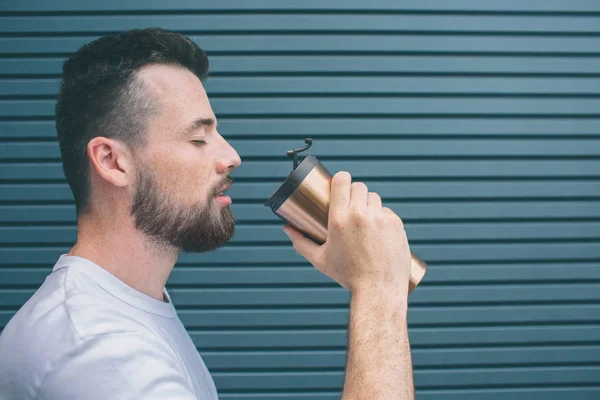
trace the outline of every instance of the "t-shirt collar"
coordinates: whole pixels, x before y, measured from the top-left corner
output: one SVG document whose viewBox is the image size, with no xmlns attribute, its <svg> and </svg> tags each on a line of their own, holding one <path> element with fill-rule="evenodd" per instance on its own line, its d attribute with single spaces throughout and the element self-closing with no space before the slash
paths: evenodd
<svg viewBox="0 0 600 400">
<path fill-rule="evenodd" d="M 166 288 L 163 288 L 163 292 L 168 302 L 160 301 L 137 290 L 128 285 L 97 264 L 89 260 L 82 257 L 65 255 L 61 255 L 53 268 L 53 273 L 64 268 L 71 268 L 80 272 L 88 277 L 100 286 L 107 292 L 114 297 L 129 304 L 130 305 L 143 311 L 170 318 L 176 317 L 176 312 Z"/>
</svg>

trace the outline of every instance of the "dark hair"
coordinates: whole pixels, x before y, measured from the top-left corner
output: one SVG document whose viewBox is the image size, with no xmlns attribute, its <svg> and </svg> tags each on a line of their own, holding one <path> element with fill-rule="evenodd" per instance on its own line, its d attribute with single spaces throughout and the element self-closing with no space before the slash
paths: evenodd
<svg viewBox="0 0 600 400">
<path fill-rule="evenodd" d="M 171 65 L 187 68 L 202 80 L 206 79 L 209 65 L 206 53 L 186 36 L 158 28 L 130 30 L 100 38 L 83 46 L 64 63 L 61 86 L 56 106 L 56 125 L 65 176 L 72 190 L 78 215 L 86 209 L 90 195 L 90 170 L 86 146 L 93 137 L 102 136 L 119 139 L 134 149 L 144 146 L 147 119 L 157 110 L 155 103 L 136 74 L 143 66 L 154 64 Z"/>
</svg>

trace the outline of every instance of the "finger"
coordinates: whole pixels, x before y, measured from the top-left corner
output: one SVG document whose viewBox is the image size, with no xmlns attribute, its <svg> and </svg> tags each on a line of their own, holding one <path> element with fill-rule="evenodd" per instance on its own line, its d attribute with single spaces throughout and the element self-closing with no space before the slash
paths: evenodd
<svg viewBox="0 0 600 400">
<path fill-rule="evenodd" d="M 283 230 L 288 236 L 292 242 L 294 249 L 309 262 L 314 265 L 317 260 L 316 253 L 320 247 L 317 243 L 312 240 L 308 238 L 298 230 L 289 225 L 285 225 Z"/>
<path fill-rule="evenodd" d="M 351 184 L 350 203 L 350 207 L 365 206 L 367 205 L 368 193 L 368 189 L 366 185 L 362 182 L 356 182 Z"/>
<path fill-rule="evenodd" d="M 394 216 L 400 223 L 403 228 L 404 224 L 402 220 L 399 215 L 395 213 L 395 212 L 387 207 L 383 207 L 383 209 L 382 209 L 384 212 Z"/>
<path fill-rule="evenodd" d="M 330 201 L 329 218 L 332 219 L 332 216 L 341 212 L 349 207 L 350 199 L 351 176 L 348 172 L 342 171 L 335 174 L 332 180 L 331 187 Z"/>
<path fill-rule="evenodd" d="M 381 198 L 377 193 L 373 192 L 369 192 L 368 195 L 367 203 L 369 207 L 375 209 L 380 210 L 382 207 L 382 202 Z"/>
</svg>

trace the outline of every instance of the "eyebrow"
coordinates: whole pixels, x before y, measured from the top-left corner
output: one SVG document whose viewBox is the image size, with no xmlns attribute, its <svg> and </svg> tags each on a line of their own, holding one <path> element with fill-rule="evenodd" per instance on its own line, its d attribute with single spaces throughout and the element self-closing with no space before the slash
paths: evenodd
<svg viewBox="0 0 600 400">
<path fill-rule="evenodd" d="M 211 118 L 198 118 L 200 119 L 195 120 L 186 131 L 186 133 L 191 133 L 200 128 L 204 126 L 214 126 L 216 123 L 215 119 Z"/>
</svg>

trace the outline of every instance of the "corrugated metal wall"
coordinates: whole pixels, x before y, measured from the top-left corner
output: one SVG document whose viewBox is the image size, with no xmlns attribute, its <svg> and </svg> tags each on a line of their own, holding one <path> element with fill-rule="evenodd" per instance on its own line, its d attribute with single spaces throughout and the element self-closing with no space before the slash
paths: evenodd
<svg viewBox="0 0 600 400">
<path fill-rule="evenodd" d="M 600 388 L 600 2 L 592 0 L 501 1 L 315 0 L 279 2 L 270 0 L 170 1 L 8 1 L 0 3 L 0 328 L 40 285 L 59 254 L 70 247 L 76 235 L 72 197 L 63 177 L 53 123 L 53 106 L 63 59 L 86 42 L 107 33 L 135 27 L 159 26 L 191 35 L 212 57 L 212 77 L 206 85 L 225 137 L 237 148 L 244 161 L 231 192 L 239 228 L 233 243 L 210 255 L 183 255 L 169 282 L 181 317 L 213 373 L 223 399 L 337 399 L 343 382 L 348 294 L 315 271 L 293 251 L 277 220 L 262 204 L 292 168 L 284 153 L 308 136 L 316 139 L 312 151 L 332 171 L 346 169 L 365 182 L 404 218 L 413 248 L 431 265 L 425 281 L 411 297 L 410 331 L 419 399 L 529 399 L 598 398 Z"/>
</svg>

